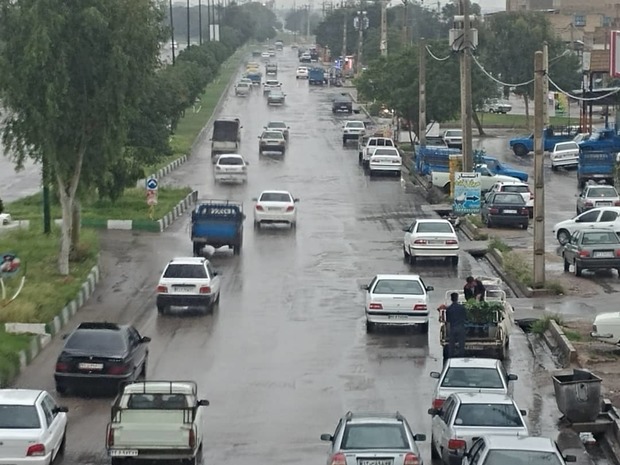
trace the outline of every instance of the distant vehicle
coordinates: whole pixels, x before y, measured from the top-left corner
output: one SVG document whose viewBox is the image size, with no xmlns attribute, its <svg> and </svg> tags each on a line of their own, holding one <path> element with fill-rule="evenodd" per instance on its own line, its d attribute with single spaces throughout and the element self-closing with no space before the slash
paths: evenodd
<svg viewBox="0 0 620 465">
<path fill-rule="evenodd" d="M 518 178 L 510 176 L 494 174 L 486 165 L 482 164 L 476 166 L 475 171 L 481 173 L 480 180 L 481 192 L 484 193 L 490 190 L 493 185 L 498 182 L 521 182 Z M 432 185 L 444 190 L 444 192 L 450 192 L 450 172 L 445 172 L 433 171 L 431 174 L 431 179 Z"/>
<path fill-rule="evenodd" d="M 267 126 L 264 127 L 265 130 L 270 131 L 281 131 L 283 134 L 286 141 L 290 140 L 289 139 L 289 132 L 290 128 L 289 127 L 285 122 L 281 121 L 270 121 Z"/>
<path fill-rule="evenodd" d="M 277 51 L 279 51 L 283 50 L 284 42 L 280 40 L 279 40 L 275 42 L 275 47 Z"/>
<path fill-rule="evenodd" d="M 386 154 L 382 148 L 376 148 L 371 154 L 368 165 L 368 175 L 373 176 L 380 174 L 389 174 L 400 177 L 402 169 L 402 158 L 398 150 L 389 150 Z"/>
<path fill-rule="evenodd" d="M 284 105 L 286 96 L 287 95 L 280 90 L 276 89 L 272 89 L 267 96 L 267 104 L 270 106 L 278 105 L 279 106 Z"/>
<path fill-rule="evenodd" d="M 254 212 L 254 224 L 255 228 L 259 228 L 263 224 L 287 224 L 292 228 L 296 228 L 297 218 L 297 210 L 296 205 L 300 200 L 294 197 L 289 191 L 263 191 L 258 197 L 253 199 L 256 202 Z"/>
<path fill-rule="evenodd" d="M 244 97 L 250 94 L 252 87 L 251 83 L 245 82 L 240 82 L 235 85 L 235 95 L 238 96 L 244 96 Z"/>
<path fill-rule="evenodd" d="M 573 139 L 576 134 L 574 128 L 566 127 L 553 127 L 551 126 L 544 129 L 542 134 L 543 144 L 543 149 L 548 152 L 552 150 L 556 143 L 569 141 Z M 515 155 L 522 157 L 526 155 L 534 150 L 534 137 L 532 133 L 528 136 L 521 136 L 513 138 L 509 142 L 509 146 Z"/>
<path fill-rule="evenodd" d="M 556 143 L 550 155 L 551 165 L 552 170 L 556 170 L 560 167 L 577 167 L 579 163 L 579 145 L 574 141 Z"/>
<path fill-rule="evenodd" d="M 327 83 L 325 71 L 323 68 L 315 66 L 309 69 L 308 79 L 309 85 L 323 85 Z"/>
<path fill-rule="evenodd" d="M 260 86 L 260 85 L 262 81 L 262 73 L 257 69 L 253 69 L 255 70 L 251 70 L 246 73 L 246 77 L 251 80 L 253 86 Z"/>
<path fill-rule="evenodd" d="M 271 90 L 281 90 L 281 83 L 276 79 L 277 80 L 271 79 L 267 79 L 263 84 L 263 93 L 264 95 L 268 95 Z"/>
<path fill-rule="evenodd" d="M 553 230 L 553 234 L 561 245 L 566 244 L 574 232 L 580 230 L 584 230 L 594 228 L 606 228 L 620 235 L 620 207 L 600 207 L 591 209 L 574 217 L 574 218 L 562 221 L 554 225 Z"/>
<path fill-rule="evenodd" d="M 552 465 L 564 465 L 575 462 L 577 458 L 573 455 L 562 455 L 557 444 L 552 439 L 543 437 L 516 437 L 489 435 L 480 438 L 473 442 L 468 454 L 463 459 L 462 465 L 492 465 L 499 462 L 506 463 L 528 464 L 533 463 Z"/>
<path fill-rule="evenodd" d="M 403 229 L 405 233 L 403 243 L 403 257 L 412 265 L 416 263 L 418 258 L 445 258 L 449 259 L 453 266 L 457 266 L 459 259 L 459 242 L 457 234 L 452 225 L 448 220 L 442 219 L 417 219 L 411 223 L 411 225 Z"/>
<path fill-rule="evenodd" d="M 488 194 L 485 198 L 481 206 L 481 214 L 482 220 L 488 228 L 500 225 L 507 226 L 517 226 L 527 230 L 529 223 L 529 210 L 525 201 L 521 193 L 503 192 L 494 192 Z"/>
<path fill-rule="evenodd" d="M 243 203 L 224 200 L 207 200 L 198 202 L 191 215 L 191 236 L 193 255 L 198 256 L 207 244 L 216 248 L 227 246 L 238 256 L 241 252 L 243 241 L 243 223 L 246 217 L 243 210 Z"/>
<path fill-rule="evenodd" d="M 415 434 L 406 419 L 399 413 L 356 414 L 349 411 L 345 416 L 340 419 L 333 434 L 321 434 L 320 439 L 330 443 L 327 464 L 334 465 L 372 465 L 422 465 L 423 461 L 417 443 L 426 440 L 426 436 L 422 434 Z M 375 457 L 381 457 L 381 460 L 374 460 Z"/>
<path fill-rule="evenodd" d="M 428 409 L 432 417 L 432 433 L 431 454 L 433 458 L 441 459 L 446 464 L 453 464 L 460 463 L 466 452 L 478 438 L 484 435 L 500 435 L 516 437 L 528 436 L 529 432 L 524 420 L 525 411 L 519 409 L 516 403 L 510 396 L 503 394 L 481 393 L 453 393 L 446 400 L 440 409 Z"/>
<path fill-rule="evenodd" d="M 350 140 L 357 140 L 366 133 L 366 124 L 362 121 L 346 121 L 343 127 L 342 141 L 344 146 Z"/>
<path fill-rule="evenodd" d="M 247 168 L 249 164 L 240 154 L 224 154 L 219 157 L 214 167 L 214 180 L 217 182 L 247 182 Z"/>
<path fill-rule="evenodd" d="M 217 157 L 218 156 L 225 153 L 239 153 L 241 134 L 240 129 L 242 128 L 239 118 L 221 118 L 213 122 L 213 133 L 211 139 L 211 153 L 212 161 L 215 162 Z"/>
<path fill-rule="evenodd" d="M 510 395 L 510 388 L 509 383 L 518 379 L 517 375 L 507 373 L 502 362 L 498 359 L 484 358 L 448 358 L 441 372 L 431 372 L 431 377 L 438 380 L 433 397 L 432 408 L 438 409 L 442 407 L 447 397 L 456 392 L 469 392 L 496 393 Z"/>
<path fill-rule="evenodd" d="M 462 149 L 463 137 L 462 130 L 451 129 L 445 131 L 442 136 L 443 139 L 448 148 L 455 148 Z"/>
<path fill-rule="evenodd" d="M 580 214 L 593 208 L 612 206 L 620 207 L 620 195 L 614 186 L 592 184 L 585 187 L 583 191 L 577 196 L 576 207 L 576 213 Z"/>
<path fill-rule="evenodd" d="M 561 253 L 563 259 L 565 272 L 569 272 L 572 264 L 575 276 L 581 276 L 583 270 L 616 269 L 620 275 L 620 240 L 615 232 L 610 230 L 598 227 L 600 228 L 575 231 L 568 242 L 562 246 Z"/>
<path fill-rule="evenodd" d="M 269 58 L 270 57 L 274 57 L 276 56 L 275 49 L 271 48 L 268 51 Z"/>
<path fill-rule="evenodd" d="M 309 73 L 308 68 L 304 66 L 301 66 L 297 68 L 296 73 L 296 79 L 308 79 Z"/>
<path fill-rule="evenodd" d="M 391 152 L 399 154 L 393 139 L 385 137 L 370 137 L 367 142 L 366 146 L 364 147 L 362 155 L 359 157 L 359 161 L 364 167 L 368 166 L 370 159 L 375 150 L 379 148 L 390 148 Z"/>
<path fill-rule="evenodd" d="M 266 69 L 265 71 L 267 76 L 273 76 L 277 75 L 278 71 L 278 67 L 277 64 L 273 63 L 270 63 L 266 65 Z"/>
<path fill-rule="evenodd" d="M 312 61 L 312 59 L 311 54 L 306 52 L 301 55 L 300 60 L 299 58 L 300 63 L 311 63 Z"/>
<path fill-rule="evenodd" d="M 1 414 L 0 423 L 0 462 L 7 464 L 32 465 L 52 464 L 58 456 L 64 454 L 66 447 L 67 413 L 67 407 L 58 406 L 53 397 L 46 391 L 31 389 L 1 389 L 0 394 L 0 410 Z"/>
<path fill-rule="evenodd" d="M 113 465 L 127 464 L 127 460 L 169 461 L 174 460 L 184 463 L 201 464 L 203 459 L 203 436 L 205 420 L 202 407 L 208 406 L 210 401 L 198 399 L 196 383 L 189 381 L 148 381 L 128 384 L 114 402 L 111 409 L 111 420 L 107 427 L 106 448 Z"/>
<path fill-rule="evenodd" d="M 335 113 L 343 111 L 349 113 L 349 114 L 353 113 L 353 104 L 352 99 L 349 93 L 340 93 L 333 98 L 332 103 L 332 113 Z"/>
<path fill-rule="evenodd" d="M 484 104 L 483 111 L 490 113 L 495 113 L 506 114 L 512 110 L 512 106 L 509 102 L 505 101 L 501 101 L 496 99 L 494 99 Z"/>
<path fill-rule="evenodd" d="M 262 52 L 259 50 L 253 50 L 252 52 L 252 56 L 255 57 L 261 57 Z"/>
<path fill-rule="evenodd" d="M 259 137 L 259 154 L 266 152 L 278 152 L 284 155 L 286 151 L 286 140 L 282 131 L 276 130 L 265 130 Z"/>
<path fill-rule="evenodd" d="M 489 191 L 487 195 L 495 192 L 506 192 L 517 193 L 521 194 L 525 202 L 529 212 L 529 217 L 533 219 L 534 198 L 534 194 L 532 193 L 528 184 L 523 182 L 498 182 L 493 185 Z"/>
<path fill-rule="evenodd" d="M 152 340 L 148 337 L 142 337 L 134 326 L 102 322 L 84 322 L 79 325 L 67 337 L 63 348 L 57 359 L 54 376 L 57 391 L 61 396 L 71 390 L 78 389 L 90 392 L 95 388 L 106 387 L 116 392 L 123 383 L 146 378 L 149 351 L 146 345 Z"/>
<path fill-rule="evenodd" d="M 583 188 L 589 181 L 600 182 L 604 182 L 612 186 L 615 181 L 615 171 L 617 163 L 617 155 L 614 151 L 604 150 L 599 151 L 591 150 L 584 151 L 582 147 L 584 143 L 580 144 L 579 163 L 577 173 L 578 188 Z"/>
<path fill-rule="evenodd" d="M 613 312 L 603 313 L 596 315 L 593 325 L 593 331 L 590 333 L 593 338 L 604 340 L 612 344 L 620 344 L 620 312 Z"/>
<path fill-rule="evenodd" d="M 366 293 L 366 303 L 365 307 L 367 332 L 372 333 L 378 325 L 419 326 L 421 333 L 427 333 L 429 321 L 428 292 L 435 290 L 432 286 L 427 286 L 418 274 L 379 274 L 374 277 L 370 284 L 362 288 Z"/>
<path fill-rule="evenodd" d="M 262 51 L 261 56 L 262 60 L 265 61 L 269 60 L 270 56 L 271 56 L 269 52 L 267 51 L 263 52 Z"/>
<path fill-rule="evenodd" d="M 620 137 L 614 128 L 596 129 L 587 140 L 580 143 L 579 147 L 582 152 L 587 151 L 599 151 L 620 152 Z"/>
</svg>

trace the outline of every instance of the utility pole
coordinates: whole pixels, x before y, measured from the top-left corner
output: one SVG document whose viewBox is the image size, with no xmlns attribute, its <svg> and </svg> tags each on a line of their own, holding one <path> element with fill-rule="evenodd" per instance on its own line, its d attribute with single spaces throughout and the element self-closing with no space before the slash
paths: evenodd
<svg viewBox="0 0 620 465">
<path fill-rule="evenodd" d="M 341 66 L 344 72 L 344 68 L 347 54 L 347 42 L 348 26 L 347 21 L 348 17 L 346 8 L 345 7 L 343 15 L 344 19 L 343 29 L 342 52 L 342 62 Z"/>
<path fill-rule="evenodd" d="M 307 11 L 306 18 L 306 36 L 309 40 L 310 36 L 310 6 L 308 3 L 306 6 L 306 13 Z"/>
<path fill-rule="evenodd" d="M 544 151 L 543 140 L 544 120 L 543 109 L 546 104 L 544 93 L 544 83 L 546 72 L 544 65 L 544 52 L 538 50 L 535 54 L 535 65 L 534 63 L 535 74 L 534 91 L 535 95 L 534 106 L 534 186 L 535 190 L 534 195 L 534 245 L 533 268 L 533 284 L 535 288 L 540 288 L 544 286 L 545 282 L 545 244 L 544 235 L 545 231 L 544 218 Z"/>
<path fill-rule="evenodd" d="M 190 0 L 187 0 L 187 48 L 191 47 L 190 46 Z"/>
<path fill-rule="evenodd" d="M 463 145 L 462 149 L 463 153 L 463 172 L 472 172 L 474 168 L 473 157 L 472 130 L 472 99 L 471 76 L 471 49 L 472 45 L 470 20 L 469 11 L 469 0 L 460 0 L 460 4 L 463 24 L 462 37 L 463 42 L 460 60 L 461 90 L 461 122 L 463 137 Z"/>
<path fill-rule="evenodd" d="M 420 146 L 425 146 L 426 144 L 426 87 L 425 89 L 426 81 L 426 43 L 424 38 L 420 38 L 419 61 L 419 122 L 418 137 Z"/>
<path fill-rule="evenodd" d="M 549 126 L 550 122 L 549 115 L 549 91 L 548 76 L 545 74 L 543 77 L 543 92 L 544 96 L 543 115 L 543 121 L 545 126 Z M 543 44 L 543 69 L 548 70 L 549 66 L 548 43 L 545 41 Z"/>
<path fill-rule="evenodd" d="M 403 45 L 409 45 L 409 37 L 408 30 L 409 26 L 408 17 L 408 0 L 402 0 L 404 9 L 403 13 L 402 24 L 402 35 Z"/>
<path fill-rule="evenodd" d="M 358 44 L 357 51 L 356 70 L 358 75 L 362 72 L 362 61 L 363 39 L 363 33 L 366 28 L 368 28 L 369 23 L 366 11 L 359 10 L 355 19 L 355 26 L 359 32 Z M 362 3 L 359 7 L 363 7 Z"/>
<path fill-rule="evenodd" d="M 381 26 L 380 24 L 381 29 L 380 48 L 381 56 L 386 57 L 388 53 L 387 32 L 387 4 L 389 0 L 381 0 Z"/>
<path fill-rule="evenodd" d="M 172 63 L 174 66 L 175 62 L 175 41 L 174 30 L 173 15 L 172 0 L 169 0 L 169 7 L 170 21 L 171 37 L 171 41 L 172 49 L 171 47 L 172 55 Z"/>
<path fill-rule="evenodd" d="M 211 42 L 211 15 L 210 4 L 210 0 L 207 0 L 207 31 L 208 29 L 207 41 Z"/>
<path fill-rule="evenodd" d="M 200 0 L 198 1 L 199 11 L 199 17 L 198 15 L 199 23 L 199 44 L 201 45 L 203 44 L 203 40 L 202 21 L 202 0 Z"/>
</svg>

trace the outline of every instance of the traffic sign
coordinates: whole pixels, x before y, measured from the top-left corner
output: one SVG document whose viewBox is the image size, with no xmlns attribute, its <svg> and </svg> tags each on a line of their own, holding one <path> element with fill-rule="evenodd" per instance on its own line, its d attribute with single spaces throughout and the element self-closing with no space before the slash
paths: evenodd
<svg viewBox="0 0 620 465">
<path fill-rule="evenodd" d="M 474 214 L 480 212 L 481 200 L 481 186 L 480 173 L 474 172 L 455 172 L 455 178 L 454 191 L 453 212 L 456 214 Z"/>
<path fill-rule="evenodd" d="M 155 178 L 148 178 L 146 181 L 146 188 L 149 190 L 157 190 L 158 188 L 158 180 Z"/>
</svg>

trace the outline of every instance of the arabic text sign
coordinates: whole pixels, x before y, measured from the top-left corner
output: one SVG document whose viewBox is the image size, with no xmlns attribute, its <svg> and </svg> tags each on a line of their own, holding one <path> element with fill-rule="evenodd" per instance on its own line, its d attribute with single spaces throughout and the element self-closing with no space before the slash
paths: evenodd
<svg viewBox="0 0 620 465">
<path fill-rule="evenodd" d="M 480 173 L 466 172 L 455 172 L 455 178 L 454 191 L 453 212 L 456 214 L 474 214 L 480 212 L 481 198 L 481 186 Z"/>
</svg>

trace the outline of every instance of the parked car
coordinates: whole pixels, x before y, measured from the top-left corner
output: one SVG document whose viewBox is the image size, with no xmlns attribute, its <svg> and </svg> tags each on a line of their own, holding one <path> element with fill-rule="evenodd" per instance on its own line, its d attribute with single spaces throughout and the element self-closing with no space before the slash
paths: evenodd
<svg viewBox="0 0 620 465">
<path fill-rule="evenodd" d="M 259 137 L 259 154 L 263 154 L 265 152 L 278 152 L 284 155 L 286 151 L 286 140 L 282 131 L 276 130 L 265 130 Z"/>
<path fill-rule="evenodd" d="M 292 228 L 296 228 L 297 216 L 297 211 L 296 204 L 300 201 L 289 192 L 272 190 L 270 191 L 263 191 L 258 197 L 253 199 L 255 203 L 254 216 L 254 227 L 258 228 L 263 224 L 287 224 Z"/>
<path fill-rule="evenodd" d="M 581 193 L 577 196 L 576 207 L 576 213 L 579 214 L 584 212 L 593 208 L 611 206 L 615 206 L 620 207 L 620 195 L 614 186 L 592 184 L 586 186 Z"/>
<path fill-rule="evenodd" d="M 528 184 L 524 182 L 498 182 L 493 185 L 489 191 L 489 193 L 498 192 L 506 192 L 517 193 L 521 194 L 525 202 L 528 209 L 529 214 L 529 218 L 533 218 L 534 198 L 534 194 L 532 193 Z"/>
<path fill-rule="evenodd" d="M 388 465 L 422 465 L 422 458 L 417 443 L 426 440 L 426 435 L 414 433 L 406 419 L 399 413 L 356 414 L 349 412 L 340 419 L 333 434 L 321 434 L 320 440 L 330 442 L 327 465 Z"/>
<path fill-rule="evenodd" d="M 289 132 L 290 128 L 285 122 L 281 121 L 271 121 L 263 128 L 267 131 L 281 131 L 283 134 L 286 141 L 288 142 L 289 138 Z"/>
<path fill-rule="evenodd" d="M 238 82 L 235 86 L 235 95 L 238 96 L 246 96 L 250 94 L 252 87 L 251 83 L 245 82 Z"/>
<path fill-rule="evenodd" d="M 275 105 L 279 106 L 284 105 L 285 101 L 286 94 L 279 90 L 274 89 L 269 92 L 269 93 L 267 97 L 267 104 L 270 106 Z"/>
<path fill-rule="evenodd" d="M 304 66 L 299 66 L 296 71 L 296 79 L 308 79 L 309 72 L 308 67 Z"/>
<path fill-rule="evenodd" d="M 56 390 L 61 396 L 71 390 L 82 389 L 89 391 L 101 387 L 111 388 L 115 391 L 124 383 L 146 378 L 148 359 L 148 344 L 152 339 L 140 335 L 136 328 L 130 325 L 119 325 L 114 323 L 100 322 L 83 322 L 66 337 L 65 344 L 57 359 L 54 375 Z"/>
<path fill-rule="evenodd" d="M 423 333 L 428 332 L 429 315 L 428 304 L 428 292 L 435 290 L 432 286 L 427 286 L 419 275 L 405 275 L 379 274 L 374 277 L 370 284 L 362 288 L 366 293 L 366 327 L 368 333 L 374 332 L 376 325 L 418 326 Z"/>
<path fill-rule="evenodd" d="M 620 312 L 607 312 L 596 315 L 593 324 L 593 330 L 590 334 L 594 338 L 603 340 L 612 344 L 620 344 Z"/>
<path fill-rule="evenodd" d="M 51 395 L 46 391 L 35 389 L 0 389 L 0 464 L 37 465 L 52 464 L 56 458 L 64 453 L 66 446 L 67 414 L 68 408 L 59 406 Z"/>
<path fill-rule="evenodd" d="M 443 132 L 442 138 L 447 146 L 450 148 L 455 148 L 462 149 L 463 139 L 462 130 L 456 129 L 450 129 Z"/>
<path fill-rule="evenodd" d="M 481 437 L 474 442 L 467 455 L 463 459 L 462 465 L 494 465 L 499 463 L 514 464 L 532 464 L 563 465 L 577 461 L 576 456 L 572 455 L 563 455 L 560 451 L 556 442 L 550 438 L 542 437 L 515 437 L 490 435 Z"/>
<path fill-rule="evenodd" d="M 304 53 L 303 53 L 299 59 L 300 63 L 310 63 L 312 62 L 312 58 L 310 53 L 306 52 Z"/>
<path fill-rule="evenodd" d="M 272 90 L 281 90 L 281 84 L 278 80 L 268 79 L 263 84 L 263 93 L 264 95 L 268 95 Z"/>
<path fill-rule="evenodd" d="M 353 104 L 352 99 L 349 93 L 341 93 L 335 96 L 332 101 L 332 113 L 342 112 L 346 112 L 350 114 L 353 112 Z"/>
<path fill-rule="evenodd" d="M 219 157 L 214 167 L 214 180 L 217 182 L 247 182 L 247 168 L 249 164 L 240 154 L 224 154 Z"/>
<path fill-rule="evenodd" d="M 400 177 L 402 168 L 402 158 L 398 150 L 385 150 L 381 148 L 376 148 L 370 157 L 368 168 L 368 173 L 370 176 L 374 176 L 378 174 L 389 174 Z"/>
<path fill-rule="evenodd" d="M 361 155 L 359 157 L 359 162 L 364 166 L 368 166 L 371 157 L 378 149 L 382 149 L 379 153 L 377 153 L 382 155 L 391 153 L 400 154 L 393 139 L 385 137 L 369 137 Z M 389 149 L 384 152 L 383 149 Z"/>
<path fill-rule="evenodd" d="M 438 380 L 433 396 L 432 407 L 438 409 L 442 407 L 447 397 L 456 392 L 472 392 L 510 394 L 510 382 L 518 379 L 517 375 L 507 373 L 502 362 L 496 359 L 484 358 L 448 358 L 441 372 L 431 372 L 430 376 Z"/>
<path fill-rule="evenodd" d="M 212 309 L 220 300 L 221 279 L 218 272 L 213 269 L 211 263 L 205 257 L 179 257 L 170 260 L 162 272 L 157 289 L 157 309 L 160 314 L 166 314 L 172 306 L 193 307 L 201 307 L 205 313 Z"/>
<path fill-rule="evenodd" d="M 505 101 L 501 101 L 497 99 L 493 99 L 485 103 L 483 107 L 483 111 L 490 113 L 497 113 L 506 114 L 512 110 L 512 106 L 509 102 Z"/>
<path fill-rule="evenodd" d="M 556 143 L 550 155 L 551 167 L 554 171 L 561 167 L 577 167 L 579 163 L 579 145 L 574 141 L 568 141 Z"/>
<path fill-rule="evenodd" d="M 528 429 L 523 418 L 526 412 L 519 409 L 515 401 L 509 396 L 504 394 L 484 393 L 453 393 L 446 400 L 440 409 L 431 408 L 428 412 L 432 417 L 431 456 L 442 460 L 444 464 L 459 465 L 476 438 L 486 435 L 498 435 L 518 437 L 529 435 Z"/>
<path fill-rule="evenodd" d="M 366 124 L 362 121 L 346 121 L 343 127 L 342 141 L 344 146 L 350 140 L 358 141 L 359 137 L 364 135 L 366 131 Z"/>
<path fill-rule="evenodd" d="M 600 229 L 575 230 L 568 243 L 562 246 L 561 253 L 564 263 L 564 271 L 569 272 L 572 264 L 575 276 L 581 276 L 583 270 L 611 269 L 616 269 L 620 275 L 620 240 L 615 232 L 608 229 Z"/>
<path fill-rule="evenodd" d="M 584 230 L 594 228 L 602 228 L 611 230 L 617 234 L 620 233 L 620 207 L 602 207 L 589 210 L 571 219 L 562 221 L 554 225 L 552 232 L 562 246 L 567 243 L 574 232 L 578 230 Z"/>
<path fill-rule="evenodd" d="M 497 225 L 512 226 L 517 226 L 527 230 L 529 223 L 529 210 L 525 201 L 520 193 L 500 192 L 494 192 L 487 195 L 481 206 L 481 218 L 489 229 Z"/>
<path fill-rule="evenodd" d="M 437 257 L 449 259 L 453 266 L 458 266 L 460 248 L 458 237 L 450 221 L 442 219 L 417 219 L 411 223 L 409 227 L 403 229 L 405 232 L 403 244 L 403 254 L 405 259 L 411 264 L 415 264 L 418 258 L 433 258 Z"/>
</svg>

